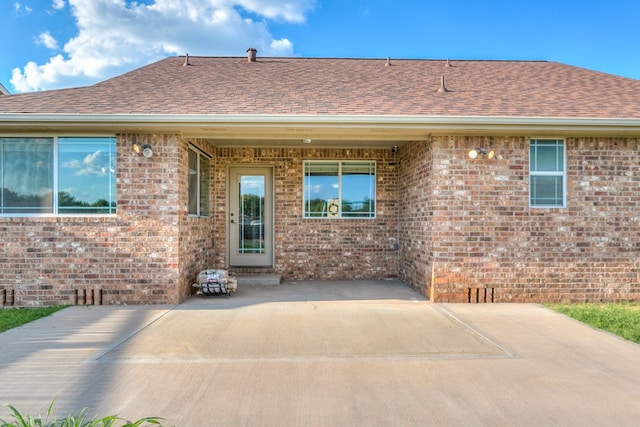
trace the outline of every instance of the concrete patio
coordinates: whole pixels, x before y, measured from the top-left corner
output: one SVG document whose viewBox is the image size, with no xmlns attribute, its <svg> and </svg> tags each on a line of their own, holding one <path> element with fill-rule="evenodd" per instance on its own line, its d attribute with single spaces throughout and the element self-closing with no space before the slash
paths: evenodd
<svg viewBox="0 0 640 427">
<path fill-rule="evenodd" d="M 118 414 L 131 420 L 150 415 L 163 417 L 167 426 L 338 426 L 349 425 L 546 426 L 637 425 L 640 414 L 640 346 L 595 329 L 533 304 L 433 304 L 399 282 L 391 281 L 291 282 L 276 286 L 244 286 L 230 297 L 194 297 L 179 306 L 76 306 L 0 335 L 0 404 L 10 403 L 24 413 L 42 414 L 55 397 L 55 413 L 62 416 L 86 407 L 89 414 Z M 10 420 L 9 409 L 0 407 L 0 418 Z"/>
</svg>

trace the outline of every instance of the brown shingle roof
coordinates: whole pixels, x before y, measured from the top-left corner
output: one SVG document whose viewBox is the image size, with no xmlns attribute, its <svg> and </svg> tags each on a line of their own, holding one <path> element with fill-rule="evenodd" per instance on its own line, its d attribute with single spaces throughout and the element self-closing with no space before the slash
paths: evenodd
<svg viewBox="0 0 640 427">
<path fill-rule="evenodd" d="M 300 115 L 336 115 L 481 116 L 607 118 L 640 119 L 640 81 L 552 62 L 538 61 L 452 61 L 449 68 L 444 60 L 391 60 L 391 66 L 385 66 L 385 59 L 267 58 L 259 58 L 255 63 L 236 57 L 190 57 L 191 66 L 184 66 L 184 57 L 171 57 L 88 87 L 4 96 L 0 97 L 0 113 L 70 114 L 190 114 L 243 115 L 247 114 Z M 441 76 L 445 76 L 446 93 L 438 93 Z"/>
</svg>

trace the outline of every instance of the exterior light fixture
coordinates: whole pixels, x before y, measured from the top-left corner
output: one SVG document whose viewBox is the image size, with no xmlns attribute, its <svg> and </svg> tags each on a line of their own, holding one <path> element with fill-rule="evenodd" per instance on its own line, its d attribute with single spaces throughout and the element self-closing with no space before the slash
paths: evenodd
<svg viewBox="0 0 640 427">
<path fill-rule="evenodd" d="M 479 155 L 483 155 L 487 156 L 488 159 L 492 159 L 495 157 L 495 153 L 493 150 L 487 151 L 486 149 L 482 148 L 476 148 L 474 149 L 473 149 L 468 152 L 469 158 L 474 159 L 478 157 Z"/>
<path fill-rule="evenodd" d="M 143 144 L 133 143 L 133 151 L 139 155 L 143 155 L 146 159 L 152 157 L 153 153 L 151 145 L 147 144 Z"/>
<path fill-rule="evenodd" d="M 309 144 L 313 141 L 309 138 L 305 138 L 307 139 L 303 139 L 302 142 L 306 144 Z"/>
</svg>

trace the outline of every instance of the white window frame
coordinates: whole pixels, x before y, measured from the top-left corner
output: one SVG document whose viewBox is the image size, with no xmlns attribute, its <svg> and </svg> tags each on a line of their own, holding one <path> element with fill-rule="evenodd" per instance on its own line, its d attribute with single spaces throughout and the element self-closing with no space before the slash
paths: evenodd
<svg viewBox="0 0 640 427">
<path fill-rule="evenodd" d="M 364 220 L 375 219 L 377 215 L 377 162 L 374 160 L 355 160 L 344 159 L 340 160 L 303 160 L 303 181 L 302 185 L 303 189 L 303 193 L 308 190 L 305 184 L 307 165 L 324 163 L 329 164 L 338 164 L 338 183 L 337 212 L 332 215 L 328 214 L 325 216 L 315 216 L 307 215 L 306 208 L 306 202 L 310 196 L 309 194 L 303 194 L 302 201 L 302 215 L 303 219 L 319 219 Z M 342 186 L 342 168 L 345 163 L 359 163 L 373 165 L 373 176 L 374 180 L 373 193 L 371 199 L 374 204 L 372 215 L 367 216 L 343 215 L 342 208 L 343 195 Z"/>
<path fill-rule="evenodd" d="M 190 201 L 189 199 L 190 195 L 189 180 L 187 183 L 188 190 L 187 211 L 189 217 L 206 218 L 210 217 L 211 213 L 211 187 L 209 188 L 208 201 L 208 211 L 205 215 L 201 211 L 202 202 L 201 195 L 202 197 L 201 188 L 201 175 L 202 171 L 200 170 L 201 162 L 201 158 L 207 159 L 210 167 L 211 156 L 208 155 L 194 145 L 189 144 L 188 149 L 188 154 L 191 150 L 197 155 L 196 172 L 196 213 L 190 212 Z M 209 181 L 211 178 L 211 173 L 209 170 Z M 189 166 L 187 164 L 188 173 L 190 173 Z"/>
<path fill-rule="evenodd" d="M 529 141 L 529 204 L 530 208 L 567 208 L 567 173 L 567 156 L 566 141 L 562 138 L 531 138 Z M 552 171 L 539 171 L 533 170 L 534 159 L 531 158 L 533 145 L 539 142 L 555 142 L 557 146 L 562 146 L 562 170 Z M 534 204 L 532 198 L 532 185 L 533 177 L 560 177 L 562 180 L 562 204 Z"/>
</svg>

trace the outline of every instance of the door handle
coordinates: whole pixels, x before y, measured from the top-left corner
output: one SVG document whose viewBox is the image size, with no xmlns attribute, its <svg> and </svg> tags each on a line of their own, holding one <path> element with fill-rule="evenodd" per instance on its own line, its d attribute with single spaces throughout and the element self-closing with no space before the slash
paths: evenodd
<svg viewBox="0 0 640 427">
<path fill-rule="evenodd" d="M 232 219 L 230 220 L 231 224 L 235 224 L 236 223 L 234 219 Z"/>
</svg>

